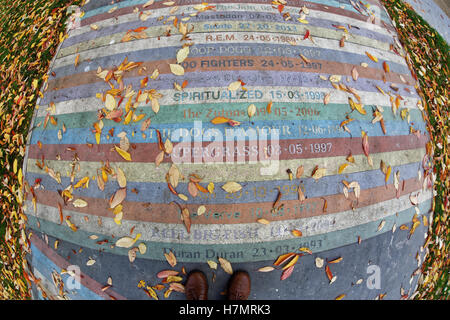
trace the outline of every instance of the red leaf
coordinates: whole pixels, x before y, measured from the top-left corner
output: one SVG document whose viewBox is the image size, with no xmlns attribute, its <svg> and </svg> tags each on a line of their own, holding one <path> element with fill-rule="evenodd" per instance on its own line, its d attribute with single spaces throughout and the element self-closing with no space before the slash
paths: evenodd
<svg viewBox="0 0 450 320">
<path fill-rule="evenodd" d="M 303 40 L 307 39 L 310 35 L 310 31 L 308 30 L 306 30 L 306 32 L 304 36 Z"/>
<path fill-rule="evenodd" d="M 281 276 L 281 280 L 284 280 L 288 278 L 292 273 L 294 269 L 295 265 L 292 265 L 292 266 L 284 270 Z"/>
</svg>

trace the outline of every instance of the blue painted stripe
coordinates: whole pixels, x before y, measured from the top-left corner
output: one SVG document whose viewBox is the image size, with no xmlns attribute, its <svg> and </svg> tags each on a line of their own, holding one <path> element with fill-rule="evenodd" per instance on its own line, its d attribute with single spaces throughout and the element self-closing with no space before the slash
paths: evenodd
<svg viewBox="0 0 450 320">
<path fill-rule="evenodd" d="M 31 242 L 31 249 L 32 253 L 31 260 L 31 265 L 37 268 L 46 279 L 51 283 L 53 283 L 52 276 L 52 271 L 55 271 L 62 276 L 61 277 L 65 284 L 70 277 L 68 274 L 61 275 L 62 269 L 46 256 Z M 80 288 L 76 290 L 76 288 L 68 290 L 66 289 L 67 295 L 70 299 L 75 300 L 87 299 L 88 300 L 103 300 L 104 298 L 98 295 L 90 290 L 80 283 Z M 72 279 L 68 280 L 72 282 Z"/>
<path fill-rule="evenodd" d="M 127 137 L 131 143 L 158 143 L 156 132 L 152 129 L 157 129 L 166 137 L 170 130 L 170 140 L 175 143 L 183 141 L 172 137 L 173 132 L 182 128 L 194 133 L 203 128 L 206 132 L 202 137 L 199 135 L 191 139 L 198 141 L 212 142 L 215 138 L 210 134 L 219 130 L 222 134 L 224 141 L 239 140 L 248 140 L 248 137 L 242 135 L 237 138 L 230 136 L 231 131 L 224 130 L 233 130 L 237 133 L 244 129 L 247 133 L 249 129 L 255 130 L 256 138 L 263 137 L 256 130 L 264 128 L 275 128 L 279 129 L 279 140 L 291 139 L 326 138 L 326 139 L 339 138 L 349 138 L 351 135 L 339 127 L 342 120 L 275 120 L 273 121 L 264 121 L 244 122 L 238 127 L 233 128 L 225 124 L 221 125 L 215 125 L 210 122 L 189 122 L 151 125 L 153 127 L 145 132 L 147 136 L 145 139 L 140 133 L 140 123 L 133 125 L 120 125 L 109 127 L 105 126 L 102 130 L 103 134 L 101 135 L 100 144 L 117 144 L 121 141 L 117 136 L 107 139 L 108 131 L 112 128 L 118 133 L 124 131 L 128 134 Z M 30 143 L 35 145 L 39 141 L 43 144 L 77 144 L 92 143 L 96 144 L 95 135 L 92 133 L 93 127 L 85 128 L 69 128 L 63 136 L 63 140 L 58 139 L 56 130 L 50 130 L 38 131 L 32 135 Z M 353 136 L 360 137 L 362 128 L 367 133 L 369 137 L 378 136 L 389 136 L 408 135 L 410 131 L 410 125 L 405 121 L 385 121 L 385 127 L 388 134 L 383 134 L 381 127 L 378 123 L 368 125 L 367 121 L 354 120 L 347 125 Z M 422 122 L 414 124 L 414 128 L 422 132 L 426 132 L 426 124 Z M 271 133 L 267 133 L 268 144 L 270 144 L 269 139 L 275 139 L 275 135 Z M 92 123 L 86 123 L 87 126 L 92 125 Z M 282 127 L 289 128 L 289 132 Z M 133 137 L 133 131 L 137 133 Z M 345 110 L 341 111 L 344 115 Z"/>
<path fill-rule="evenodd" d="M 162 20 L 155 17 L 144 21 L 137 20 L 118 25 L 103 27 L 95 31 L 91 31 L 78 35 L 70 37 L 63 42 L 62 48 L 68 47 L 76 44 L 93 40 L 97 38 L 128 31 L 140 27 L 153 27 L 166 25 Z M 254 21 L 273 22 L 298 25 L 297 19 L 300 15 L 291 14 L 292 19 L 287 21 L 277 12 L 272 13 L 268 12 L 249 12 L 241 11 L 237 12 L 225 11 L 209 13 L 207 22 L 220 21 Z M 392 41 L 392 37 L 388 35 L 382 34 L 369 29 L 361 28 L 352 28 L 352 34 L 362 36 L 379 41 L 388 43 Z M 337 29 L 331 25 L 337 22 L 324 19 L 308 17 L 309 25 L 324 28 L 328 28 L 335 31 Z M 197 15 L 189 20 L 190 23 L 202 22 L 206 22 L 201 15 Z M 180 14 L 176 17 L 180 20 L 185 16 Z M 236 16 L 229 16 L 225 18 L 220 15 L 229 15 L 233 14 Z M 260 18 L 255 17 L 256 14 L 260 14 Z"/>
<path fill-rule="evenodd" d="M 93 16 L 108 12 L 111 9 L 115 7 L 118 9 L 134 6 L 145 4 L 149 0 L 127 0 L 114 4 L 105 6 L 87 11 L 81 19 L 83 20 Z M 351 11 L 355 13 L 360 14 L 348 1 L 338 0 L 309 0 L 308 2 L 325 5 L 331 7 L 342 8 L 348 11 Z M 385 21 L 389 21 L 389 18 L 384 10 L 380 10 L 381 19 Z M 178 1 L 176 4 L 180 6 L 185 5 L 183 1 Z M 156 0 L 155 2 L 166 1 L 164 0 Z M 147 8 L 151 10 L 151 7 Z M 192 3 L 185 3 L 190 4 Z"/>
<path fill-rule="evenodd" d="M 382 64 L 374 62 L 365 55 L 330 49 L 302 46 L 294 46 L 287 44 L 234 43 L 232 44 L 226 44 L 226 47 L 232 47 L 237 49 L 232 52 L 223 52 L 224 44 L 217 43 L 213 44 L 196 44 L 190 51 L 189 58 L 202 57 L 208 58 L 209 60 L 221 57 L 245 56 L 249 59 L 255 59 L 255 57 L 280 56 L 287 58 L 294 58 L 298 59 L 300 53 L 305 54 L 305 50 L 313 50 L 319 53 L 317 56 L 308 56 L 309 58 L 327 61 L 345 63 L 353 62 L 356 66 L 363 62 L 367 63 L 370 68 L 374 68 L 379 70 L 383 70 Z M 123 61 L 125 54 L 128 58 L 128 61 L 154 61 L 165 60 L 172 57 L 176 57 L 176 52 L 181 48 L 178 46 L 165 47 L 141 50 L 115 54 L 92 59 L 88 61 L 81 60 L 77 67 L 72 64 L 56 68 L 53 71 L 57 74 L 53 79 L 79 74 L 87 68 L 90 70 L 95 70 L 100 66 L 104 69 L 120 65 Z M 388 60 L 391 72 L 410 75 L 410 72 L 406 65 L 393 62 Z M 328 70 L 322 70 L 322 72 L 331 72 Z"/>
<path fill-rule="evenodd" d="M 328 74 L 329 70 L 325 73 L 319 72 L 315 73 L 305 72 L 288 72 L 256 70 L 246 70 L 244 71 L 227 71 L 187 72 L 183 78 L 189 82 L 189 89 L 198 88 L 200 92 L 207 91 L 215 91 L 210 87 L 223 88 L 220 93 L 226 89 L 230 81 L 226 79 L 241 79 L 247 83 L 251 83 L 252 87 L 263 90 L 268 87 L 286 87 L 286 79 L 291 79 L 287 82 L 293 87 L 297 86 L 303 88 L 321 88 L 335 90 L 329 81 L 324 81 L 319 78 L 317 74 Z M 93 97 L 100 92 L 104 92 L 111 88 L 103 81 L 97 82 L 48 92 L 39 104 L 46 105 L 51 102 L 55 103 L 85 98 Z M 363 91 L 379 93 L 376 84 L 388 93 L 390 90 L 389 83 L 385 83 L 381 80 L 376 80 L 365 78 L 359 78 L 357 82 L 350 83 L 350 86 L 359 91 Z M 168 74 L 161 74 L 157 80 L 151 82 L 151 88 L 157 90 L 173 90 L 173 82 L 180 82 L 180 77 L 170 73 Z M 417 98 L 419 97 L 413 87 L 401 84 L 397 85 L 404 98 L 411 97 Z M 136 77 L 124 79 L 124 86 L 131 85 L 135 88 L 140 88 L 140 81 L 144 77 Z M 238 92 L 226 92 L 231 95 L 236 96 Z M 406 93 L 405 88 L 409 88 L 411 93 Z M 99 106 L 101 106 L 101 100 L 99 99 Z M 182 94 L 174 90 L 174 93 Z"/>
<path fill-rule="evenodd" d="M 326 176 L 316 181 L 311 178 L 304 178 L 300 180 L 303 184 L 305 188 L 305 196 L 308 198 L 315 198 L 338 194 L 342 194 L 342 180 L 353 181 L 358 181 L 362 190 L 385 186 L 385 176 L 379 169 L 367 171 L 336 175 L 332 175 Z M 263 181 L 253 182 L 247 181 L 239 182 L 243 187 L 242 192 L 238 193 L 236 197 L 233 197 L 233 203 L 255 203 L 263 201 L 273 201 L 277 198 L 279 187 L 282 191 L 283 186 L 288 185 L 297 186 L 299 182 L 295 182 L 287 180 L 275 180 L 273 181 Z M 167 183 L 153 182 L 135 182 L 129 181 L 127 184 L 127 190 L 131 190 L 135 187 L 139 192 L 138 194 L 128 191 L 126 201 L 133 202 L 168 203 L 172 201 L 180 201 L 180 199 L 169 191 Z M 95 182 L 91 181 L 88 188 L 78 188 L 72 192 L 75 197 L 87 197 L 103 199 L 107 199 L 117 191 L 118 185 L 115 181 L 106 183 L 104 191 L 99 190 Z M 66 177 L 61 178 L 62 184 L 59 184 L 47 174 L 41 174 L 26 172 L 26 180 L 32 185 L 37 178 L 41 179 L 41 184 L 49 191 L 56 191 L 70 185 L 70 178 Z M 214 194 L 206 200 L 200 197 L 190 198 L 188 203 L 205 204 L 228 204 L 231 200 L 226 198 L 227 194 L 219 185 L 216 185 Z M 412 179 L 417 177 L 417 173 L 421 166 L 421 162 L 416 162 L 393 167 L 392 172 L 400 171 L 400 176 L 402 180 Z M 295 190 L 283 196 L 283 200 L 298 200 L 298 195 Z M 188 195 L 187 183 L 181 183 L 176 187 L 177 192 Z M 259 194 L 264 191 L 266 198 L 261 198 L 255 197 L 255 192 Z M 390 178 L 390 184 L 393 180 L 393 174 Z"/>
</svg>

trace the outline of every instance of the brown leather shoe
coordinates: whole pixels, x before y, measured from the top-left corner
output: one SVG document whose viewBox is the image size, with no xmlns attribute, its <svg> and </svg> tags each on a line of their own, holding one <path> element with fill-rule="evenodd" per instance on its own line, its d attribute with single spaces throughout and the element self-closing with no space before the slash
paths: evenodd
<svg viewBox="0 0 450 320">
<path fill-rule="evenodd" d="M 245 271 L 236 271 L 230 280 L 228 288 L 228 300 L 247 300 L 250 294 L 251 287 L 251 283 L 249 274 Z"/>
<path fill-rule="evenodd" d="M 208 294 L 208 284 L 207 279 L 204 273 L 200 271 L 193 271 L 188 275 L 185 287 L 185 294 L 187 300 L 207 300 Z"/>
</svg>

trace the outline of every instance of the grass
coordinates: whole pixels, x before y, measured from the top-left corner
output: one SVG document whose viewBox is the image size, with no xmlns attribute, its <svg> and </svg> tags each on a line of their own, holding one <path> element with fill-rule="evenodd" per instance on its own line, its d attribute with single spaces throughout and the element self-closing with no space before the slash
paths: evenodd
<svg viewBox="0 0 450 320">
<path fill-rule="evenodd" d="M 449 68 L 450 64 L 449 47 L 445 40 L 420 16 L 407 4 L 399 0 L 382 0 L 391 17 L 395 21 L 401 42 L 411 58 L 409 59 L 411 66 L 415 71 L 420 87 L 419 91 L 425 107 L 431 139 L 429 147 L 429 153 L 433 161 L 433 173 L 437 176 L 434 185 L 435 195 L 433 202 L 433 217 L 424 246 L 428 253 L 421 268 L 421 275 L 415 298 L 417 299 L 448 300 L 450 296 L 449 285 L 450 262 L 448 258 L 450 245 L 450 234 L 448 225 L 449 205 L 449 185 L 448 168 L 450 163 L 447 139 L 449 135 L 449 103 L 448 99 L 449 81 Z"/>
<path fill-rule="evenodd" d="M 25 152 L 26 137 L 37 99 L 42 93 L 38 92 L 45 79 L 49 64 L 55 53 L 57 46 L 63 38 L 67 16 L 66 11 L 67 7 L 81 1 L 47 0 L 1 0 L 0 5 L 0 177 L 1 181 L 0 190 L 0 299 L 30 299 L 30 283 L 25 272 L 26 262 L 24 258 L 28 248 L 28 240 L 24 232 L 26 219 L 21 204 L 23 194 L 22 189 L 21 169 Z"/>
</svg>

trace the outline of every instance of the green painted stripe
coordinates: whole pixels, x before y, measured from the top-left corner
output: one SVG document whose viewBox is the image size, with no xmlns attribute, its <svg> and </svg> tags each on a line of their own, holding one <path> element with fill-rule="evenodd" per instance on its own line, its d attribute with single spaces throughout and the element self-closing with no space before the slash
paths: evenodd
<svg viewBox="0 0 450 320">
<path fill-rule="evenodd" d="M 252 121 L 291 120 L 299 113 L 302 120 L 342 120 L 344 114 L 351 111 L 348 104 L 339 104 L 331 103 L 325 106 L 323 103 L 309 103 L 305 105 L 293 102 L 287 103 L 273 103 L 271 114 L 266 113 L 267 102 L 253 102 L 259 112 L 252 117 Z M 233 113 L 230 117 L 238 121 L 248 121 L 247 109 L 250 103 L 244 103 L 243 102 L 230 104 L 215 103 L 199 104 L 183 104 L 182 106 L 175 104 L 171 105 L 167 105 L 160 109 L 157 116 L 152 118 L 152 124 L 158 124 L 179 123 L 183 121 L 189 121 L 189 114 L 198 115 L 195 119 L 197 121 L 211 121 L 216 115 L 223 115 L 216 112 Z M 54 116 L 58 123 L 57 127 L 50 125 L 44 129 L 42 125 L 34 129 L 34 131 L 51 130 L 58 130 L 62 128 L 63 122 L 67 128 L 76 128 L 91 127 L 93 123 L 97 121 L 97 112 L 92 111 L 69 114 L 63 114 Z M 365 106 L 367 114 L 363 115 L 358 112 L 351 113 L 351 118 L 358 120 L 373 120 L 371 109 L 374 106 Z M 384 111 L 383 115 L 384 121 L 403 121 L 399 115 L 395 116 L 391 110 L 391 107 L 383 106 Z M 417 109 L 409 109 L 410 122 L 423 122 L 422 112 Z M 138 107 L 135 112 L 136 115 L 145 114 L 145 119 L 150 115 L 154 114 L 150 107 Z M 113 127 L 118 125 L 116 121 L 103 119 L 104 127 Z M 36 117 L 36 123 L 44 121 L 46 117 Z M 301 111 L 305 110 L 305 116 Z M 130 125 L 136 124 L 132 121 Z M 294 113 L 289 112 L 292 109 Z"/>
<path fill-rule="evenodd" d="M 287 168 L 295 171 L 298 166 L 303 165 L 306 176 L 312 171 L 317 164 L 327 168 L 326 176 L 337 175 L 340 164 L 347 163 L 346 156 L 340 156 L 338 157 L 286 160 L 279 160 L 279 169 L 276 175 L 260 175 L 261 168 L 265 168 L 268 164 L 258 162 L 253 164 L 247 163 L 212 163 L 207 165 L 203 164 L 176 164 L 180 171 L 186 176 L 191 172 L 200 172 L 206 178 L 202 181 L 206 183 L 213 182 L 218 183 L 230 181 L 269 181 L 284 180 L 287 178 L 286 173 Z M 392 167 L 417 162 L 421 162 L 425 153 L 425 148 L 371 154 L 374 165 L 374 169 L 368 165 L 366 155 L 355 155 L 355 164 L 349 164 L 342 173 L 344 179 L 346 174 L 365 171 L 379 168 L 379 164 L 381 160 Z M 161 163 L 158 169 L 153 162 L 149 163 L 139 163 L 121 162 L 119 166 L 124 171 L 127 181 L 140 182 L 166 182 L 165 176 L 171 164 L 167 163 Z M 102 162 L 94 162 L 80 161 L 80 170 L 74 183 L 85 176 L 93 177 L 102 166 Z M 69 177 L 71 169 L 69 161 L 46 160 L 46 165 L 55 171 L 60 173 L 62 177 Z M 28 159 L 27 164 L 28 172 L 41 174 L 45 172 L 38 167 L 35 159 Z M 112 164 L 112 168 L 116 168 L 116 164 Z M 216 172 L 222 172 L 218 176 Z"/>
</svg>

